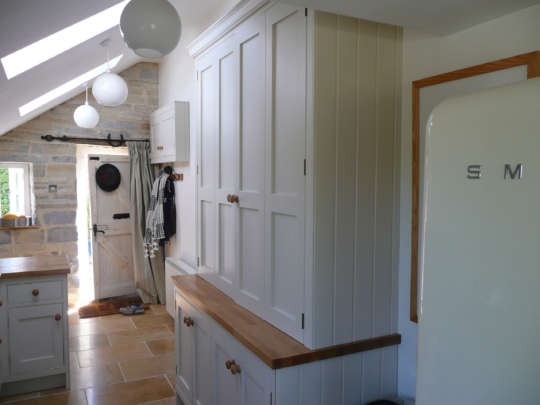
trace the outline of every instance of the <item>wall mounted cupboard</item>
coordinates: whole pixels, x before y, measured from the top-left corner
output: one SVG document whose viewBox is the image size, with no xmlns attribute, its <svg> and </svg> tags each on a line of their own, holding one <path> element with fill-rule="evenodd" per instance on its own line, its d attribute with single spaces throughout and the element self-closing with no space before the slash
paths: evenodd
<svg viewBox="0 0 540 405">
<path fill-rule="evenodd" d="M 152 164 L 157 164 L 169 162 L 174 162 L 189 161 L 189 102 L 176 101 L 163 107 L 150 114 L 150 160 Z"/>
</svg>

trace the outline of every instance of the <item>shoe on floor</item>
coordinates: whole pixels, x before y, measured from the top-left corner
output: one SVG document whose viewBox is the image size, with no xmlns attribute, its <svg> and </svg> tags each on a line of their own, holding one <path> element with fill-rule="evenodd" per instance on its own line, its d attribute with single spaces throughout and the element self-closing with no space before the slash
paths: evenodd
<svg viewBox="0 0 540 405">
<path fill-rule="evenodd" d="M 144 314 L 145 310 L 144 309 L 144 304 L 140 302 L 132 302 L 129 307 L 126 307 L 120 308 L 120 312 L 125 315 L 140 314 Z"/>
</svg>

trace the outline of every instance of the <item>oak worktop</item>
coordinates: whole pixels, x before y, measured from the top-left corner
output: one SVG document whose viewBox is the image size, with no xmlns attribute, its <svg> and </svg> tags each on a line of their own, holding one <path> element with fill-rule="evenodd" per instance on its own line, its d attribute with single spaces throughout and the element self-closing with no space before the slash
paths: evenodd
<svg viewBox="0 0 540 405">
<path fill-rule="evenodd" d="M 3 279 L 13 278 L 32 277 L 65 274 L 70 274 L 70 266 L 66 255 L 49 255 L 45 256 L 20 257 L 14 258 L 0 258 L 0 278 Z"/>
<path fill-rule="evenodd" d="M 332 358 L 398 344 L 401 342 L 401 337 L 398 333 L 315 350 L 311 350 L 275 327 L 237 304 L 228 296 L 197 275 L 183 275 L 170 277 L 174 286 L 191 302 L 213 319 L 273 370 Z"/>
</svg>

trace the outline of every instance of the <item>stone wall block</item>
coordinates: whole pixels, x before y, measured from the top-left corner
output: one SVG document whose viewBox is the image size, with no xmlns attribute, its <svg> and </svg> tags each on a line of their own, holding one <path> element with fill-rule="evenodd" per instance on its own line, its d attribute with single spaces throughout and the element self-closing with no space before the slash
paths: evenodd
<svg viewBox="0 0 540 405">
<path fill-rule="evenodd" d="M 25 153 L 29 152 L 29 143 L 27 142 L 9 141 L 7 141 L 0 144 L 0 150 L 3 151 L 16 152 L 21 153 Z"/>
<path fill-rule="evenodd" d="M 78 235 L 76 227 L 59 227 L 57 228 L 51 228 L 47 230 L 47 242 L 77 242 Z"/>
<path fill-rule="evenodd" d="M 11 235 L 11 231 L 7 230 L 0 230 L 0 245 L 12 244 L 10 243 L 12 242 Z"/>
<path fill-rule="evenodd" d="M 21 229 L 12 231 L 14 235 L 16 245 L 17 244 L 28 244 L 43 243 L 44 239 L 45 231 L 42 229 Z"/>
<path fill-rule="evenodd" d="M 44 213 L 43 219 L 45 224 L 49 225 L 68 224 L 75 224 L 76 220 L 76 211 L 49 211 Z"/>
</svg>

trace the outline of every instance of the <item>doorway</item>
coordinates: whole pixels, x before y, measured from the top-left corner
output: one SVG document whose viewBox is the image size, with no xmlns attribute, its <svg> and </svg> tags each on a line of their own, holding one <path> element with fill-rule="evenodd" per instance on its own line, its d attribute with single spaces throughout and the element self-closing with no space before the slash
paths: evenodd
<svg viewBox="0 0 540 405">
<path fill-rule="evenodd" d="M 81 145 L 77 145 L 77 164 L 76 168 L 77 184 L 77 204 L 78 202 L 76 225 L 78 233 L 78 269 L 72 272 L 70 276 L 69 289 L 69 294 L 70 310 L 76 310 L 80 307 L 88 304 L 95 298 L 94 285 L 94 270 L 92 261 L 91 246 L 92 239 L 90 212 L 90 194 L 88 170 L 88 156 L 93 154 L 116 155 L 128 155 L 128 149 L 124 147 L 117 148 L 105 146 Z"/>
</svg>

